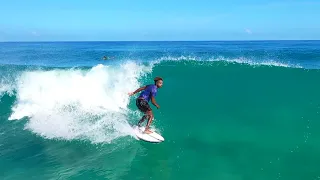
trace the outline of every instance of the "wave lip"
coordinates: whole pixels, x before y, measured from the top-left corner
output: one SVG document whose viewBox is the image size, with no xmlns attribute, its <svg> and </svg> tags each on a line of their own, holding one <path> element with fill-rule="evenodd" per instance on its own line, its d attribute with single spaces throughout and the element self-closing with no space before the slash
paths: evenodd
<svg viewBox="0 0 320 180">
<path fill-rule="evenodd" d="M 247 64 L 255 66 L 263 66 L 261 65 L 268 66 L 272 66 L 296 68 L 304 68 L 298 64 L 292 64 L 281 62 L 279 62 L 275 60 L 263 60 L 255 61 L 251 59 L 245 58 L 241 58 L 243 57 L 233 59 L 225 58 L 221 56 L 217 58 L 208 59 L 210 60 L 208 61 L 222 61 L 236 63 L 243 64 Z"/>
<path fill-rule="evenodd" d="M 158 64 L 162 62 L 163 61 L 182 61 L 180 62 L 187 61 L 197 61 L 222 62 L 233 63 L 246 64 L 254 66 L 274 66 L 292 68 L 302 68 L 304 67 L 298 64 L 293 64 L 282 62 L 280 62 L 276 60 L 255 60 L 247 58 L 242 57 L 236 58 L 227 58 L 223 56 L 211 57 L 203 58 L 205 57 L 189 56 L 164 56 L 157 59 L 152 62 L 154 64 Z"/>
</svg>

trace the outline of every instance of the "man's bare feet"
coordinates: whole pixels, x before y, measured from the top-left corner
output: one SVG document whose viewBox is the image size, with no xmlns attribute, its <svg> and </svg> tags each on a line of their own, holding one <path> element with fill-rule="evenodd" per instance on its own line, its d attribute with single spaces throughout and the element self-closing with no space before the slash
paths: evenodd
<svg viewBox="0 0 320 180">
<path fill-rule="evenodd" d="M 151 130 L 147 129 L 144 131 L 144 133 L 149 134 L 153 133 Z"/>
</svg>

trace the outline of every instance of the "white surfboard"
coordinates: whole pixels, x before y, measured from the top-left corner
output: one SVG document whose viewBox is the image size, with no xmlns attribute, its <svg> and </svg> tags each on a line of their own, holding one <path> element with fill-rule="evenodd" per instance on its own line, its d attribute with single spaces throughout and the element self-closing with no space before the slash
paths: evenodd
<svg viewBox="0 0 320 180">
<path fill-rule="evenodd" d="M 163 142 L 164 140 L 164 138 L 159 134 L 154 131 L 155 130 L 149 129 L 154 133 L 146 134 L 148 133 L 144 133 L 145 127 L 141 126 L 142 127 L 135 126 L 133 127 L 134 131 L 134 132 L 138 139 L 144 140 L 144 141 L 156 143 Z"/>
</svg>

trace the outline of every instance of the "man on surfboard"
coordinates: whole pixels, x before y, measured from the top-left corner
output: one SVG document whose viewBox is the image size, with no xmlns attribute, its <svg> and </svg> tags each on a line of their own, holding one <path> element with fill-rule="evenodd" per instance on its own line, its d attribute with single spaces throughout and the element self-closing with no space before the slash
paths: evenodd
<svg viewBox="0 0 320 180">
<path fill-rule="evenodd" d="M 141 91 L 142 91 L 138 98 L 136 100 L 136 105 L 141 112 L 145 113 L 145 114 L 138 123 L 138 126 L 141 126 L 141 123 L 144 122 L 145 119 L 148 118 L 148 121 L 145 129 L 145 133 L 150 134 L 148 133 L 152 133 L 149 129 L 149 128 L 154 116 L 153 115 L 152 110 L 148 103 L 150 100 L 151 99 L 152 104 L 158 108 L 159 110 L 160 106 L 156 103 L 155 98 L 155 97 L 157 93 L 157 89 L 162 87 L 163 83 L 163 79 L 161 77 L 158 77 L 154 78 L 154 84 L 147 85 L 139 88 L 135 91 L 128 94 L 131 96 Z"/>
</svg>

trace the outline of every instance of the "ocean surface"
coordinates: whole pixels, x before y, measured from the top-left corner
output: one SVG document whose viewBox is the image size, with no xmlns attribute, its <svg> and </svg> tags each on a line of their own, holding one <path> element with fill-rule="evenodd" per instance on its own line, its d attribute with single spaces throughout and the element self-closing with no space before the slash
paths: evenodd
<svg viewBox="0 0 320 180">
<path fill-rule="evenodd" d="M 130 180 L 140 179 L 165 180 L 205 179 L 212 180 L 315 180 L 320 178 L 320 41 L 244 41 L 206 42 L 30 42 L 0 43 L 0 180 L 47 180 L 63 179 L 85 180 L 89 179 Z M 135 106 L 135 99 L 138 95 L 130 97 L 126 94 L 142 86 L 153 83 L 154 76 L 161 76 L 164 80 L 164 85 L 158 92 L 156 100 L 160 106 L 160 110 L 151 105 L 155 115 L 152 127 L 162 134 L 166 141 L 158 144 L 149 143 L 135 139 L 131 126 L 136 124 L 142 115 Z M 111 60 L 103 60 L 103 56 L 111 57 Z"/>
</svg>

